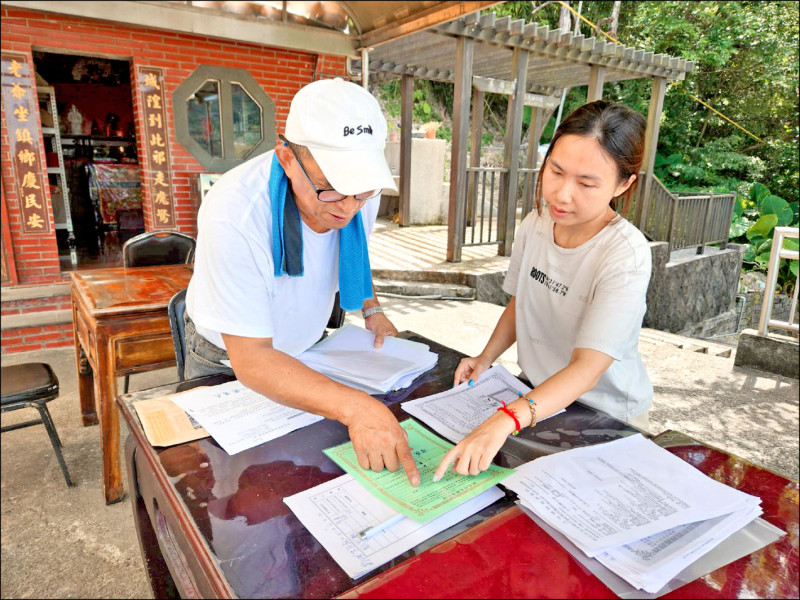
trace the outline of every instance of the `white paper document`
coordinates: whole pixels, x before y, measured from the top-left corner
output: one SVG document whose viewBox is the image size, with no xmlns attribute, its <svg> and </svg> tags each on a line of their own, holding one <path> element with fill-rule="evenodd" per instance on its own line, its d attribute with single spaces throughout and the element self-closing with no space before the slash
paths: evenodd
<svg viewBox="0 0 800 600">
<path fill-rule="evenodd" d="M 525 394 L 531 390 L 501 365 L 497 365 L 484 372 L 472 386 L 466 382 L 444 392 L 401 403 L 404 411 L 422 421 L 437 432 L 454 443 L 458 443 L 484 421 L 497 411 L 504 401 L 507 404 L 517 399 L 520 393 Z"/>
<path fill-rule="evenodd" d="M 604 444 L 572 450 L 541 458 L 521 466 L 503 484 L 518 493 L 522 505 L 551 527 L 565 536 L 576 547 L 636 587 L 650 593 L 657 593 L 676 576 L 727 538 L 761 515 L 760 498 L 742 492 L 711 479 L 684 461 L 638 434 Z"/>
<path fill-rule="evenodd" d="M 185 411 L 202 426 L 227 453 L 231 455 L 274 439 L 323 419 L 323 417 L 279 404 L 251 390 L 236 380 L 219 385 L 199 388 L 175 396 L 170 399 Z"/>
<path fill-rule="evenodd" d="M 683 525 L 726 515 L 750 506 L 754 497 L 711 479 L 692 466 L 645 438 L 639 434 L 602 444 L 570 450 L 540 458 L 520 466 L 515 474 L 505 480 L 504 485 L 517 493 L 527 506 L 549 524 L 565 534 L 589 556 Z"/>
<path fill-rule="evenodd" d="M 307 366 L 340 382 L 374 394 L 380 394 L 407 386 L 420 374 L 432 368 L 438 360 L 438 355 L 430 351 L 429 347 L 425 344 L 391 336 L 385 337 L 383 347 L 374 348 L 374 334 L 366 329 L 350 324 L 346 324 L 295 358 Z"/>
<path fill-rule="evenodd" d="M 359 534 L 364 530 L 381 523 L 394 516 L 396 512 L 371 494 L 350 475 L 344 475 L 284 499 L 287 504 L 305 527 L 309 530 L 347 574 L 354 579 L 362 576 L 493 503 L 504 495 L 496 486 L 485 491 L 446 513 L 424 524 L 408 518 L 404 518 L 372 536 L 361 540 Z"/>
</svg>

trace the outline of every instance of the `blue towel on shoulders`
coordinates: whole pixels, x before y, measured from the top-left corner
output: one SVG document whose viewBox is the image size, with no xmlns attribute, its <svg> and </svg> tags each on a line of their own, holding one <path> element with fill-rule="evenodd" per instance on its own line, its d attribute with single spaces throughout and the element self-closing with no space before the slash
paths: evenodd
<svg viewBox="0 0 800 600">
<path fill-rule="evenodd" d="M 271 166 L 269 188 L 272 216 L 272 237 L 274 272 L 276 277 L 284 275 L 294 277 L 303 275 L 302 227 L 301 218 L 291 191 L 288 179 L 275 154 Z M 373 298 L 372 280 L 366 238 L 360 210 L 349 223 L 339 231 L 339 255 L 338 259 L 340 304 L 344 310 L 351 311 L 362 309 L 364 299 Z"/>
</svg>

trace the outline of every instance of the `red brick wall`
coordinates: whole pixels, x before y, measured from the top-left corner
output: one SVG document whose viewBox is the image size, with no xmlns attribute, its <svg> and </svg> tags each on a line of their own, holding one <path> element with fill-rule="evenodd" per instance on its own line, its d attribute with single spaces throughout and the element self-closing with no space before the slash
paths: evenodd
<svg viewBox="0 0 800 600">
<path fill-rule="evenodd" d="M 304 85 L 313 80 L 315 66 L 328 77 L 332 74 L 346 75 L 345 57 L 323 56 L 276 48 L 143 28 L 21 9 L 3 7 L 0 11 L 0 42 L 3 50 L 27 53 L 32 65 L 31 47 L 56 52 L 61 50 L 93 56 L 101 55 L 131 61 L 133 105 L 137 131 L 137 146 L 142 172 L 146 227 L 152 228 L 147 180 L 148 170 L 143 145 L 144 126 L 140 95 L 136 86 L 138 66 L 158 67 L 164 70 L 167 115 L 172 116 L 172 93 L 201 64 L 246 69 L 276 104 L 276 131 L 282 131 L 292 96 Z M 23 285 L 51 283 L 61 280 L 55 235 L 45 236 L 22 235 L 19 202 L 15 189 L 4 115 L 2 134 L 2 175 L 19 281 Z M 196 194 L 193 190 L 198 174 L 206 170 L 176 140 L 173 120 L 169 117 L 168 128 L 173 188 L 178 230 L 196 236 Z"/>
<path fill-rule="evenodd" d="M 56 325 L 50 325 L 13 330 L 4 332 L 0 341 L 3 355 L 7 354 L 72 346 L 74 343 L 72 323 Z"/>
<path fill-rule="evenodd" d="M 13 315 L 18 315 L 57 310 L 71 310 L 71 300 L 69 294 L 65 294 L 67 295 L 39 298 L 2 302 L 2 317 Z"/>
</svg>

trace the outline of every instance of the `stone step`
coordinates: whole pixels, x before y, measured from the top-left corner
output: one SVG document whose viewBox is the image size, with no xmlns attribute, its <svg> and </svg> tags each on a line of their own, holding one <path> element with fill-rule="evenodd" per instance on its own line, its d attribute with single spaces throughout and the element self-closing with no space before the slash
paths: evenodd
<svg viewBox="0 0 800 600">
<path fill-rule="evenodd" d="M 445 299 L 474 300 L 477 295 L 475 288 L 459 284 L 417 281 L 405 281 L 382 279 L 373 279 L 373 283 L 378 294 L 416 297 L 430 299 Z"/>
<path fill-rule="evenodd" d="M 724 358 L 731 358 L 734 354 L 734 348 L 722 344 L 718 344 L 701 339 L 688 337 L 653 329 L 646 328 L 642 328 L 640 335 L 640 340 L 658 344 L 662 343 L 669 344 L 688 351 L 701 353 Z"/>
</svg>

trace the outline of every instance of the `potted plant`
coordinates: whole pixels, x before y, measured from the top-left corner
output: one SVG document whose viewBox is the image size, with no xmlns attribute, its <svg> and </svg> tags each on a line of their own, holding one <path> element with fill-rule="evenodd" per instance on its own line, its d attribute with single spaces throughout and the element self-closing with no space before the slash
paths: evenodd
<svg viewBox="0 0 800 600">
<path fill-rule="evenodd" d="M 441 127 L 442 123 L 434 121 L 430 121 L 423 124 L 420 129 L 426 133 L 425 137 L 428 139 L 435 139 L 437 130 Z"/>
</svg>

